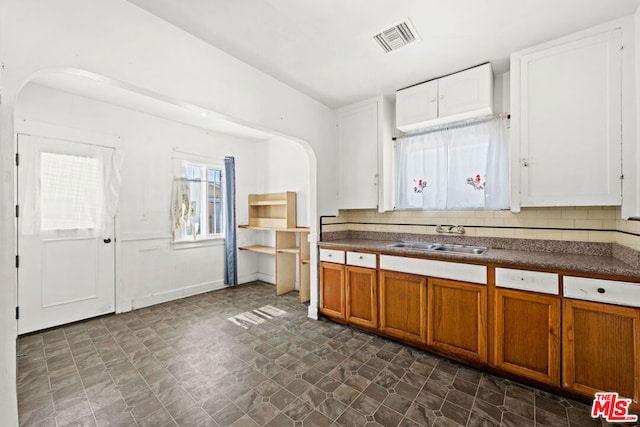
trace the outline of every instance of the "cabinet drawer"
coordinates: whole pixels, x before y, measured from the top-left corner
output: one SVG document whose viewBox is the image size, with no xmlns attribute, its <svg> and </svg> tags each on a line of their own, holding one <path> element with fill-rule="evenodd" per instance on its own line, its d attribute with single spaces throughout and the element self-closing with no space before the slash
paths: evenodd
<svg viewBox="0 0 640 427">
<path fill-rule="evenodd" d="M 374 254 L 353 252 L 347 252 L 346 257 L 346 263 L 349 265 L 358 266 L 368 268 L 377 268 L 376 261 L 376 255 Z"/>
<path fill-rule="evenodd" d="M 495 268 L 495 274 L 496 286 L 504 288 L 516 289 L 543 293 L 555 295 L 559 295 L 558 276 L 556 273 L 542 272 L 503 268 Z"/>
<path fill-rule="evenodd" d="M 384 270 L 397 271 L 427 276 L 483 284 L 487 284 L 487 270 L 486 266 L 459 263 L 442 261 L 411 258 L 384 255 L 380 255 L 380 269 Z"/>
<path fill-rule="evenodd" d="M 627 306 L 640 307 L 640 284 L 609 280 L 585 278 L 581 277 L 565 276 L 563 288 L 565 297 L 600 302 Z"/>
<path fill-rule="evenodd" d="M 320 261 L 330 262 L 344 264 L 345 260 L 345 252 L 341 250 L 325 249 L 320 248 Z"/>
</svg>

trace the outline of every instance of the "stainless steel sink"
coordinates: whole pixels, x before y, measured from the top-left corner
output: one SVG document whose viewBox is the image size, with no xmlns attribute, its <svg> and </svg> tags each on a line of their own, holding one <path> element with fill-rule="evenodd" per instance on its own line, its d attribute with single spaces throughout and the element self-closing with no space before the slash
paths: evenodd
<svg viewBox="0 0 640 427">
<path fill-rule="evenodd" d="M 457 253 L 477 255 L 483 255 L 488 249 L 488 248 L 481 246 L 450 244 L 443 244 L 428 242 L 399 242 L 397 243 L 389 244 L 388 247 L 402 248 L 427 251 Z"/>
<path fill-rule="evenodd" d="M 400 242 L 398 243 L 394 243 L 387 246 L 391 247 L 404 248 L 410 249 L 423 250 L 435 250 L 435 248 L 442 246 L 441 244 L 425 242 Z"/>
<path fill-rule="evenodd" d="M 466 245 L 445 244 L 440 246 L 433 249 L 435 251 L 451 252 L 480 255 L 483 254 L 487 251 L 486 247 Z"/>
</svg>

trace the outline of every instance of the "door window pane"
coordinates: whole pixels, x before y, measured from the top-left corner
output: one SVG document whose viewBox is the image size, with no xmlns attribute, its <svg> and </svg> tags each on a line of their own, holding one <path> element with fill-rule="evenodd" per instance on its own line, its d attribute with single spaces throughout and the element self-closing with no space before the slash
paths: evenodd
<svg viewBox="0 0 640 427">
<path fill-rule="evenodd" d="M 41 152 L 40 182 L 41 230 L 96 229 L 103 210 L 103 190 L 102 163 L 99 159 L 79 156 Z"/>
</svg>

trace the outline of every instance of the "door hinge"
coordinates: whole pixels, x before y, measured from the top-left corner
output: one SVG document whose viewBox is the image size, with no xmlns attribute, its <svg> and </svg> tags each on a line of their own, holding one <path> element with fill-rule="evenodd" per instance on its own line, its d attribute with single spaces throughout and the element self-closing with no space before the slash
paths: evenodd
<svg viewBox="0 0 640 427">
<path fill-rule="evenodd" d="M 19 205 L 16 205 L 15 215 L 17 219 L 19 216 Z"/>
<path fill-rule="evenodd" d="M 16 153 L 15 158 L 16 166 L 19 166 L 19 153 Z"/>
<path fill-rule="evenodd" d="M 16 268 L 19 268 L 19 255 L 16 255 L 15 260 L 15 264 Z"/>
<path fill-rule="evenodd" d="M 16 320 L 19 320 L 19 308 L 17 305 L 16 309 L 15 314 L 16 312 Z"/>
</svg>

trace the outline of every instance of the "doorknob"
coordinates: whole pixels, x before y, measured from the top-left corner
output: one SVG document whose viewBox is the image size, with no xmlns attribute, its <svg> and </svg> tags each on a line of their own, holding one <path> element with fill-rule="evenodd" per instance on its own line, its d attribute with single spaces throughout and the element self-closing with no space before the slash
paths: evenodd
<svg viewBox="0 0 640 427">
<path fill-rule="evenodd" d="M 111 239 L 109 238 L 107 238 L 103 240 L 105 244 L 107 244 L 111 242 Z"/>
</svg>

